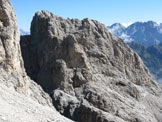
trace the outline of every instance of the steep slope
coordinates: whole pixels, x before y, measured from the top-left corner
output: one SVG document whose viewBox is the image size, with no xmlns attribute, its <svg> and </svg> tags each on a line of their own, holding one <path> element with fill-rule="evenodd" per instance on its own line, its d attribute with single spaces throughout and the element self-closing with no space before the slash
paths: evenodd
<svg viewBox="0 0 162 122">
<path fill-rule="evenodd" d="M 16 122 L 20 121 L 23 122 L 27 122 L 32 121 L 39 122 L 41 121 L 46 122 L 51 119 L 65 122 L 69 121 L 70 122 L 70 120 L 66 119 L 57 113 L 55 109 L 49 107 L 53 107 L 52 105 L 52 101 L 48 94 L 45 93 L 42 89 L 42 88 L 32 81 L 28 77 L 25 72 L 23 61 L 21 55 L 20 45 L 19 43 L 20 39 L 20 35 L 19 30 L 17 26 L 17 21 L 15 13 L 11 4 L 8 0 L 0 0 L 0 121 L 3 122 Z M 43 118 L 39 116 L 44 115 Z"/>
<path fill-rule="evenodd" d="M 1 84 L 0 85 L 0 122 L 72 122 L 59 114 L 54 108 L 51 108 L 47 106 L 44 106 L 20 94 L 11 89 L 9 89 L 5 86 Z"/>
<path fill-rule="evenodd" d="M 130 42 L 132 43 L 128 43 L 131 48 L 138 53 L 140 57 L 141 57 L 145 64 L 149 69 L 154 79 L 158 81 L 158 82 L 162 82 L 161 78 L 162 80 L 162 46 L 158 45 L 160 46 L 157 45 L 153 46 L 144 46 L 134 42 Z"/>
<path fill-rule="evenodd" d="M 108 27 L 112 33 L 118 37 L 122 38 L 123 40 L 127 42 L 134 41 L 140 44 L 146 45 L 148 46 L 157 45 L 162 42 L 162 24 L 157 23 L 152 21 L 147 21 L 149 22 L 136 22 L 125 28 L 122 27 L 124 26 L 118 26 L 118 29 L 116 25 L 122 25 L 118 23 L 118 24 L 116 23 L 111 26 Z"/>
<path fill-rule="evenodd" d="M 34 16 L 31 27 L 31 35 L 22 37 L 21 42 L 21 48 L 26 70 L 30 77 L 43 87 L 44 90 L 52 97 L 54 105 L 61 114 L 78 122 L 108 122 L 112 121 L 117 122 L 162 122 L 162 91 L 160 85 L 152 80 L 149 72 L 137 54 L 133 51 L 120 39 L 113 36 L 104 25 L 94 20 L 86 19 L 81 21 L 77 19 L 64 19 L 53 14 L 47 11 L 39 11 Z"/>
</svg>

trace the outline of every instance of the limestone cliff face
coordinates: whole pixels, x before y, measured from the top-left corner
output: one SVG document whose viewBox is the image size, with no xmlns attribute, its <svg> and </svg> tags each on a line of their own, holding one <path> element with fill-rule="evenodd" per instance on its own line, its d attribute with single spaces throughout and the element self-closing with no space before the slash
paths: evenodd
<svg viewBox="0 0 162 122">
<path fill-rule="evenodd" d="M 19 78 L 15 84 L 14 84 L 17 89 L 22 92 L 25 92 L 26 88 L 26 83 L 22 81 L 24 76 L 25 78 L 25 72 L 23 66 L 23 62 L 21 57 L 20 48 L 19 44 L 20 36 L 17 25 L 17 21 L 15 13 L 9 1 L 7 0 L 0 0 L 0 62 L 1 70 L 5 70 L 5 71 L 15 75 L 19 75 L 23 77 L 18 77 Z"/>
<path fill-rule="evenodd" d="M 47 11 L 38 11 L 34 17 L 31 26 L 31 35 L 22 37 L 21 42 L 21 47 L 26 70 L 29 76 L 39 84 L 40 84 L 47 93 L 49 93 L 53 100 L 54 105 L 61 114 L 78 122 L 162 122 L 162 93 L 161 86 L 152 80 L 149 72 L 137 54 L 133 51 L 120 39 L 113 36 L 104 25 L 94 20 L 86 19 L 81 21 L 77 19 L 64 19 L 53 14 Z"/>
<path fill-rule="evenodd" d="M 32 81 L 29 79 L 25 72 L 24 65 L 21 54 L 20 45 L 20 35 L 19 30 L 17 25 L 17 21 L 16 17 L 15 12 L 9 0 L 0 0 L 0 84 L 2 84 L 8 87 L 9 88 L 13 89 L 18 92 L 34 99 L 40 103 L 45 104 L 52 105 L 50 101 L 50 99 L 47 94 L 44 93 L 43 90 Z"/>
</svg>

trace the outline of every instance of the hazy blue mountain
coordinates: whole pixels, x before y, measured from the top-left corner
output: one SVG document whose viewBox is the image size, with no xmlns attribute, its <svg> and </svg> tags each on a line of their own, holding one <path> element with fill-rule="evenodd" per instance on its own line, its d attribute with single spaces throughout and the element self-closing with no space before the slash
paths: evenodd
<svg viewBox="0 0 162 122">
<path fill-rule="evenodd" d="M 124 41 L 129 42 L 134 41 L 140 44 L 146 45 L 148 46 L 155 45 L 159 45 L 157 44 L 162 43 L 162 24 L 157 23 L 152 21 L 147 21 L 149 22 L 138 22 L 134 23 L 127 27 L 125 27 L 121 24 L 120 23 L 116 23 L 110 26 L 108 26 L 108 28 L 112 33 L 118 37 L 122 38 Z"/>
<path fill-rule="evenodd" d="M 20 29 L 20 35 L 29 35 L 31 33 L 27 31 L 25 31 L 22 29 Z"/>
<path fill-rule="evenodd" d="M 112 25 L 107 28 L 116 36 L 123 39 L 125 42 L 130 42 L 134 40 L 130 37 L 130 36 L 125 33 L 125 31 L 127 28 L 121 24 L 120 23 L 116 23 Z"/>
<path fill-rule="evenodd" d="M 132 49 L 137 52 L 142 59 L 145 64 L 149 69 L 151 73 L 153 78 L 159 82 L 161 82 L 162 84 L 162 24 L 157 23 L 152 21 L 147 21 L 149 22 L 136 22 L 126 27 L 119 23 L 116 23 L 108 27 L 109 30 L 116 36 L 123 39 L 126 43 L 127 42 Z"/>
<path fill-rule="evenodd" d="M 115 35 L 119 35 L 117 36 L 121 35 L 125 30 L 127 28 L 122 25 L 123 24 L 118 23 L 114 23 L 114 24 L 109 27 L 108 27 L 111 32 Z"/>
<path fill-rule="evenodd" d="M 162 84 L 162 46 L 157 45 L 151 46 L 146 46 L 139 44 L 135 42 L 130 42 L 128 43 L 131 48 L 135 51 L 137 52 L 144 62 L 144 63 L 149 69 L 151 73 L 153 78 L 159 82 L 161 82 Z"/>
</svg>

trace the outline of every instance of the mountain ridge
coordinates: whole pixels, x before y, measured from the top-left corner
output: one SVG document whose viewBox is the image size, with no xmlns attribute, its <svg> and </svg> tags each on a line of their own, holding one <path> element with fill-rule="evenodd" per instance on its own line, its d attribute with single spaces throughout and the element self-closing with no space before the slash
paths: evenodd
<svg viewBox="0 0 162 122">
<path fill-rule="evenodd" d="M 158 23 L 153 21 L 150 21 L 146 22 L 136 22 L 132 24 L 127 27 L 122 26 L 122 24 L 118 23 L 114 24 L 110 26 L 108 26 L 109 30 L 116 36 L 121 38 L 127 42 L 135 41 L 136 42 L 140 44 L 146 45 L 149 46 L 153 45 L 157 45 L 162 42 L 162 24 L 160 23 Z"/>
<path fill-rule="evenodd" d="M 162 57 L 161 59 L 162 55 L 161 53 L 162 51 L 162 46 L 158 45 L 150 46 L 141 45 L 135 42 L 129 42 L 128 44 L 132 49 L 138 53 L 138 54 L 143 60 L 145 64 L 149 69 L 154 80 L 158 81 L 158 82 L 162 83 L 162 79 L 161 81 L 162 75 L 161 75 L 162 73 Z"/>
<path fill-rule="evenodd" d="M 161 51 L 162 41 L 161 43 L 162 35 L 162 24 L 156 22 L 150 21 L 146 22 L 136 22 L 132 24 L 126 28 L 121 25 L 123 24 L 116 23 L 109 27 L 111 32 L 120 38 L 124 39 L 125 42 L 128 43 L 131 48 L 138 53 L 143 60 L 145 64 L 149 69 L 154 80 L 155 80 L 161 83 L 162 75 L 162 68 L 161 61 L 162 63 L 161 56 Z M 134 33 L 136 34 L 133 34 Z"/>
</svg>

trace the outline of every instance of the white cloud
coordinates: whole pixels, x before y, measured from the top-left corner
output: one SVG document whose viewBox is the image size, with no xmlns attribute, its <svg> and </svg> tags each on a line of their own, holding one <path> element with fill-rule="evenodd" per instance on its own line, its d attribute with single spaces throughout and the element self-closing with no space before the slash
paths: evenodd
<svg viewBox="0 0 162 122">
<path fill-rule="evenodd" d="M 156 28 L 156 27 L 160 27 L 160 23 L 156 22 L 152 25 Z"/>
<path fill-rule="evenodd" d="M 132 42 L 133 40 L 134 39 L 130 38 L 130 36 L 126 35 L 128 34 L 122 33 L 119 37 L 125 41 L 126 42 Z"/>
<path fill-rule="evenodd" d="M 162 23 L 159 22 L 155 22 L 159 25 Z"/>
</svg>

